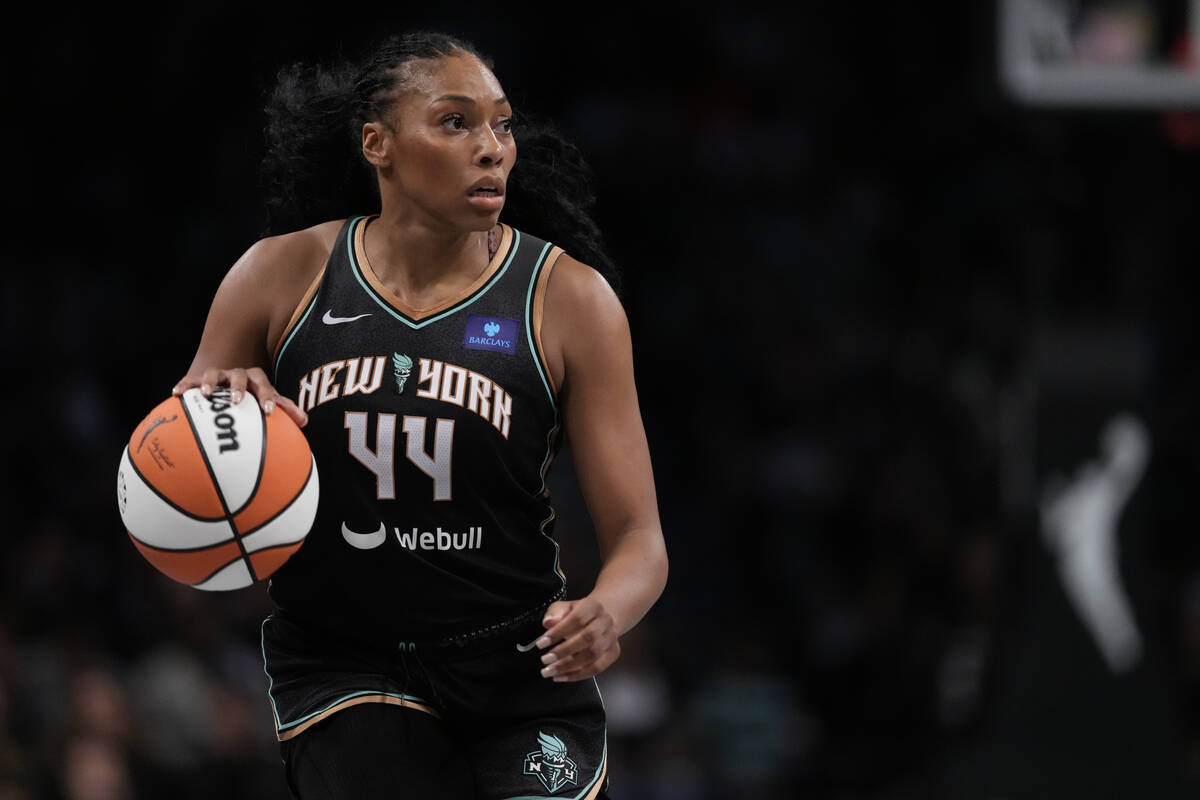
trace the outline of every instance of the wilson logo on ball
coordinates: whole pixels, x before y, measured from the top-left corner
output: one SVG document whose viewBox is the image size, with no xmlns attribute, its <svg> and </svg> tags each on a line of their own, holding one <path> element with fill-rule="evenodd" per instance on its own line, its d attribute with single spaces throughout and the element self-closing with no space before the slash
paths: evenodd
<svg viewBox="0 0 1200 800">
<path fill-rule="evenodd" d="M 218 389 L 213 392 L 209 399 L 210 410 L 217 412 L 213 419 L 213 424 L 218 428 L 219 452 L 223 453 L 232 450 L 238 449 L 236 422 L 234 416 L 226 411 L 231 406 L 229 389 Z"/>
<path fill-rule="evenodd" d="M 305 436 L 285 412 L 264 415 L 252 394 L 233 404 L 228 389 L 217 389 L 207 398 L 197 388 L 162 402 L 134 430 L 122 454 L 118 475 L 118 508 L 128 534 L 138 551 L 159 571 L 177 581 L 206 590 L 233 590 L 266 579 L 300 548 L 315 518 L 319 489 L 316 464 Z"/>
</svg>

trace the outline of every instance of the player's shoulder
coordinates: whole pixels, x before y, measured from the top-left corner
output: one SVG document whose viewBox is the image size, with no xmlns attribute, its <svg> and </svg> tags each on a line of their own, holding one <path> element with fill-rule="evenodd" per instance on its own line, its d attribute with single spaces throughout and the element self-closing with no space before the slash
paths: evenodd
<svg viewBox="0 0 1200 800">
<path fill-rule="evenodd" d="M 545 313 L 553 327 L 560 327 L 564 330 L 590 330 L 598 336 L 607 332 L 616 333 L 628 327 L 627 318 L 623 304 L 614 288 L 599 270 L 563 251 L 553 263 L 545 295 Z"/>
<path fill-rule="evenodd" d="M 328 221 L 296 231 L 267 236 L 259 239 L 248 248 L 241 260 L 254 270 L 269 273 L 282 270 L 290 273 L 296 271 L 309 271 L 314 272 L 323 266 L 345 221 L 345 219 Z M 316 269 L 302 270 L 304 266 L 312 266 Z"/>
<path fill-rule="evenodd" d="M 324 268 L 344 220 L 333 220 L 295 231 L 262 237 L 249 246 L 231 268 L 228 277 L 232 284 L 271 298 L 290 298 L 302 293 Z"/>
<path fill-rule="evenodd" d="M 621 305 L 617 295 L 611 284 L 599 270 L 563 251 L 554 262 L 548 288 L 548 298 L 557 303 L 568 303 L 572 305 L 609 306 L 613 304 Z"/>
<path fill-rule="evenodd" d="M 256 307 L 272 318 L 284 313 L 290 314 L 295 304 L 324 268 L 343 220 L 335 220 L 292 232 L 262 237 L 247 248 L 228 271 L 222 285 L 221 296 L 245 309 Z"/>
</svg>

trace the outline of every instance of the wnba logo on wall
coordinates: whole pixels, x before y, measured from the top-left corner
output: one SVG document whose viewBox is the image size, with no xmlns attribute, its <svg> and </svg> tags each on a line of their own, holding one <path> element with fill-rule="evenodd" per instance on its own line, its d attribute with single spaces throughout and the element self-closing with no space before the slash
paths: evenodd
<svg viewBox="0 0 1200 800">
<path fill-rule="evenodd" d="M 576 763 L 568 757 L 566 745 L 557 737 L 539 731 L 538 742 L 541 749 L 527 754 L 524 765 L 524 775 L 536 775 L 549 792 L 553 793 L 564 787 L 577 785 L 578 771 Z"/>
<path fill-rule="evenodd" d="M 519 325 L 516 320 L 498 317 L 492 317 L 469 314 L 464 334 L 463 343 L 464 349 L 490 350 L 511 355 L 515 354 Z"/>
</svg>

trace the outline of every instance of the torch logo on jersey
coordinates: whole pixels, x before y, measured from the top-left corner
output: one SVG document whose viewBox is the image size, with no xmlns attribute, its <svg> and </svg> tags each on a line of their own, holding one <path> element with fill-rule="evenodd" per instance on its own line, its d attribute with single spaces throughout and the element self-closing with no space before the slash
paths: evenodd
<svg viewBox="0 0 1200 800">
<path fill-rule="evenodd" d="M 539 732 L 538 741 L 541 749 L 527 754 L 524 765 L 524 775 L 536 775 L 549 792 L 553 793 L 566 786 L 577 786 L 578 770 L 576 763 L 567 756 L 567 747 L 558 737 Z"/>
<path fill-rule="evenodd" d="M 407 380 L 411 373 L 413 362 L 409 356 L 396 353 L 393 353 L 393 362 L 394 374 L 397 385 L 397 394 L 403 393 L 404 387 Z"/>
</svg>

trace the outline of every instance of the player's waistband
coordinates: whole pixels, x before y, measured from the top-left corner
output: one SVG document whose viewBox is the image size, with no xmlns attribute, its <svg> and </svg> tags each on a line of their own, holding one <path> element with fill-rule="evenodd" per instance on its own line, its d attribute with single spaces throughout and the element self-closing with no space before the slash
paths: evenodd
<svg viewBox="0 0 1200 800">
<path fill-rule="evenodd" d="M 374 651 L 413 652 L 443 660 L 452 661 L 519 645 L 523 651 L 545 631 L 541 621 L 549 605 L 564 598 L 566 592 L 564 587 L 541 603 L 519 614 L 466 631 L 439 638 L 426 636 L 409 638 L 401 634 L 384 636 L 343 628 L 333 629 L 291 616 L 284 609 L 276 609 L 273 615 L 278 619 L 309 630 L 326 639 L 343 640 Z"/>
<path fill-rule="evenodd" d="M 538 605 L 518 615 L 460 634 L 449 636 L 443 639 L 423 642 L 416 641 L 408 643 L 418 650 L 436 655 L 445 655 L 449 657 L 471 655 L 507 646 L 515 639 L 522 645 L 540 637 L 544 630 L 542 622 L 546 609 L 553 603 L 564 598 L 565 587 Z"/>
</svg>

